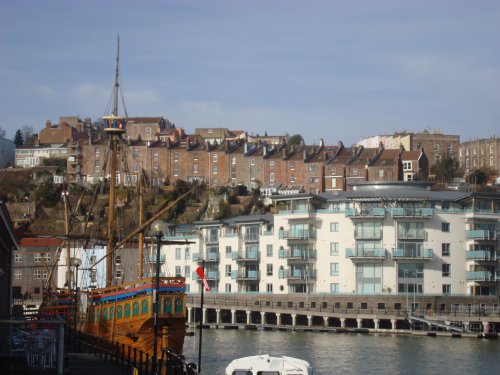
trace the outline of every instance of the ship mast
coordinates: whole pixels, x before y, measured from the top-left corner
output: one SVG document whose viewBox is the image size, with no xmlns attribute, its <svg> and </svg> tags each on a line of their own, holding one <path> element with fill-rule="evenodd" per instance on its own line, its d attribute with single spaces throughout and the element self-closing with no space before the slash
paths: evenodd
<svg viewBox="0 0 500 375">
<path fill-rule="evenodd" d="M 107 234 L 107 250 L 112 249 L 115 235 L 115 212 L 116 190 L 117 158 L 117 146 L 122 135 L 125 131 L 126 117 L 122 117 L 118 116 L 119 77 L 119 35 L 117 41 L 116 67 L 115 74 L 115 82 L 113 92 L 113 106 L 112 115 L 108 116 L 103 116 L 104 126 L 104 131 L 109 134 L 110 160 L 109 177 L 108 223 Z M 108 251 L 106 259 L 106 287 L 111 287 L 113 267 L 113 258 L 112 253 Z"/>
</svg>

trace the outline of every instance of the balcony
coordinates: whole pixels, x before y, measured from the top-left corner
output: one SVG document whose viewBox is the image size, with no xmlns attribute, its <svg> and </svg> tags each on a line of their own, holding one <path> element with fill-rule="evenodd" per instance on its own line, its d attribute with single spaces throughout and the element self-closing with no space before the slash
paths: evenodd
<svg viewBox="0 0 500 375">
<path fill-rule="evenodd" d="M 146 263 L 156 263 L 156 256 L 148 255 L 146 257 Z M 165 254 L 161 254 L 160 257 L 160 264 L 161 264 L 165 263 L 166 259 L 166 255 Z"/>
<path fill-rule="evenodd" d="M 357 259 L 365 260 L 366 259 L 384 259 L 386 258 L 386 254 L 385 249 L 381 248 L 382 249 L 357 249 L 347 248 L 346 251 L 346 258 L 349 258 L 354 260 Z"/>
<path fill-rule="evenodd" d="M 401 240 L 425 240 L 426 238 L 426 232 L 423 230 L 420 230 L 416 231 L 398 231 L 398 239 Z"/>
<path fill-rule="evenodd" d="M 249 251 L 245 252 L 233 252 L 232 255 L 232 260 L 234 260 L 238 262 L 247 262 L 260 261 L 260 252 L 258 251 Z"/>
<path fill-rule="evenodd" d="M 497 281 L 497 278 L 495 272 L 491 271 L 467 271 L 467 281 L 486 282 L 493 282 Z"/>
<path fill-rule="evenodd" d="M 345 210 L 345 217 L 353 218 L 360 217 L 358 218 L 378 217 L 382 218 L 385 217 L 386 212 L 385 208 L 375 208 L 358 210 L 354 208 L 349 208 Z"/>
<path fill-rule="evenodd" d="M 205 245 L 214 245 L 219 243 L 219 237 L 217 236 L 204 236 L 203 240 Z"/>
<path fill-rule="evenodd" d="M 233 271 L 231 274 L 232 279 L 235 280 L 233 279 L 240 281 L 253 281 L 260 280 L 260 271 L 250 270 L 248 271 Z"/>
<path fill-rule="evenodd" d="M 200 262 L 204 260 L 204 261 L 209 262 L 217 262 L 220 260 L 220 256 L 219 253 L 215 253 L 211 252 L 206 254 L 200 253 L 193 253 L 193 261 Z"/>
<path fill-rule="evenodd" d="M 466 255 L 467 259 L 467 260 L 480 261 L 496 261 L 497 259 L 497 255 L 495 251 L 485 250 L 469 250 Z"/>
<path fill-rule="evenodd" d="M 218 280 L 220 279 L 220 275 L 219 271 L 205 271 L 205 276 L 207 280 Z M 195 280 L 199 280 L 199 276 L 196 272 L 192 272 L 192 279 Z"/>
<path fill-rule="evenodd" d="M 360 240 L 377 240 L 381 239 L 382 234 L 382 230 L 374 231 L 367 230 L 363 231 L 356 231 L 355 229 L 354 237 L 355 239 Z"/>
<path fill-rule="evenodd" d="M 146 273 L 144 274 L 144 278 L 154 278 L 156 277 L 156 273 L 154 272 L 150 273 Z M 163 272 L 160 272 L 159 276 L 162 277 L 167 277 L 167 274 Z"/>
<path fill-rule="evenodd" d="M 287 279 L 287 281 L 292 282 L 305 282 L 309 280 L 314 280 L 317 278 L 317 274 L 316 270 L 310 270 L 306 271 L 305 269 L 295 269 L 291 270 L 284 270 L 280 271 L 279 276 L 279 278 L 283 279 Z"/>
<path fill-rule="evenodd" d="M 466 239 L 469 240 L 496 240 L 496 237 L 495 232 L 488 230 L 467 230 L 466 233 Z"/>
<path fill-rule="evenodd" d="M 408 208 L 399 207 L 391 209 L 391 214 L 393 218 L 429 218 L 433 217 L 434 213 L 434 208 Z"/>
<path fill-rule="evenodd" d="M 283 249 L 279 251 L 279 258 L 282 259 L 286 259 L 289 261 L 298 261 L 296 262 L 314 260 L 318 257 L 317 256 L 316 250 L 304 250 L 302 249 L 284 250 Z"/>
<path fill-rule="evenodd" d="M 259 234 L 253 233 L 245 233 L 244 238 L 244 242 L 246 243 L 250 243 L 259 242 Z"/>
<path fill-rule="evenodd" d="M 314 230 L 294 230 L 290 231 L 280 231 L 279 234 L 279 239 L 300 240 L 304 240 L 315 239 L 316 237 L 316 231 Z"/>
<path fill-rule="evenodd" d="M 413 250 L 397 249 L 393 249 L 393 253 L 392 255 L 393 259 L 432 259 L 433 257 L 433 250 L 431 249 L 417 249 Z"/>
</svg>

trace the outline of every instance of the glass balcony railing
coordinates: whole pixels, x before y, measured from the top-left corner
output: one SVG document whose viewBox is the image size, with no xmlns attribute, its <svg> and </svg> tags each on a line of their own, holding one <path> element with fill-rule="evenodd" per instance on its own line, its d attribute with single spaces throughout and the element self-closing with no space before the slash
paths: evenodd
<svg viewBox="0 0 500 375">
<path fill-rule="evenodd" d="M 259 242 L 259 234 L 253 233 L 246 233 L 244 236 L 244 241 L 247 242 Z"/>
<path fill-rule="evenodd" d="M 349 258 L 375 258 L 384 259 L 385 257 L 385 249 L 381 248 L 382 249 L 359 249 L 347 248 L 346 251 L 346 257 Z"/>
<path fill-rule="evenodd" d="M 467 230 L 466 233 L 466 239 L 469 240 L 494 240 L 496 239 L 495 232 L 488 230 Z"/>
<path fill-rule="evenodd" d="M 466 254 L 467 260 L 476 260 L 493 261 L 497 260 L 497 254 L 495 251 L 485 250 L 468 250 Z"/>
<path fill-rule="evenodd" d="M 256 261 L 260 260 L 260 252 L 258 251 L 248 251 L 246 252 L 233 252 L 232 255 L 232 260 L 241 261 Z"/>
<path fill-rule="evenodd" d="M 393 258 L 400 259 L 432 259 L 433 257 L 433 250 L 431 249 L 393 249 L 393 255 L 392 253 Z"/>
<path fill-rule="evenodd" d="M 279 234 L 279 238 L 282 239 L 315 239 L 316 237 L 316 231 L 314 230 L 292 230 L 290 231 L 280 231 Z"/>
<path fill-rule="evenodd" d="M 248 271 L 233 271 L 231 274 L 232 279 L 241 280 L 259 280 L 260 278 L 260 271 L 250 270 Z"/>
<path fill-rule="evenodd" d="M 495 272 L 491 271 L 467 271 L 466 278 L 467 276 L 467 281 L 483 281 L 492 282 L 497 281 L 497 278 Z"/>
<path fill-rule="evenodd" d="M 350 218 L 357 217 L 384 217 L 386 212 L 385 208 L 381 208 L 375 207 L 376 208 L 364 209 L 359 210 L 354 208 L 349 208 L 345 210 L 345 216 Z"/>
<path fill-rule="evenodd" d="M 434 209 L 432 208 L 409 208 L 398 207 L 391 209 L 392 218 L 393 217 L 414 217 L 429 218 L 433 216 L 434 214 Z"/>
</svg>

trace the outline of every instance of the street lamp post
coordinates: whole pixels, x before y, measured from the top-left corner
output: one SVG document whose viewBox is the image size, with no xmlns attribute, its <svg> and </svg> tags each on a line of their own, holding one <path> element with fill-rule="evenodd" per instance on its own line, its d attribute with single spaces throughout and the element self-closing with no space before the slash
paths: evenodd
<svg viewBox="0 0 500 375">
<path fill-rule="evenodd" d="M 161 220 L 157 220 L 152 224 L 151 229 L 153 233 L 156 238 L 157 245 L 156 250 L 156 267 L 155 286 L 153 294 L 154 327 L 154 342 L 152 370 L 153 375 L 158 373 L 157 353 L 158 331 L 158 327 L 159 323 L 158 319 L 159 307 L 159 299 L 160 271 L 160 254 L 161 240 L 163 236 L 166 232 L 167 224 Z"/>
</svg>

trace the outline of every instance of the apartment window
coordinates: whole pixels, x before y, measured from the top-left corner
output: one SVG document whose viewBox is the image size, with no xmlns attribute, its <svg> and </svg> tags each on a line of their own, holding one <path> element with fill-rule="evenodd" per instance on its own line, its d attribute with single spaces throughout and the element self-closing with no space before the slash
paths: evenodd
<svg viewBox="0 0 500 375">
<path fill-rule="evenodd" d="M 442 264 L 442 276 L 445 277 L 449 277 L 451 274 L 451 265 L 449 264 Z"/>
<path fill-rule="evenodd" d="M 293 162 L 291 163 L 290 164 L 290 170 L 295 170 L 295 163 Z"/>
<path fill-rule="evenodd" d="M 182 277 L 182 275 L 181 266 L 176 266 L 175 269 L 175 276 L 178 277 Z"/>
<path fill-rule="evenodd" d="M 339 274 L 339 263 L 331 263 L 330 266 L 330 275 L 333 276 L 338 276 Z"/>
<path fill-rule="evenodd" d="M 272 244 L 268 244 L 266 248 L 266 253 L 267 257 L 272 257 L 273 255 L 273 246 Z"/>
<path fill-rule="evenodd" d="M 100 162 L 99 160 L 95 160 L 94 165 L 94 169 L 96 173 L 99 173 L 100 171 Z"/>
<path fill-rule="evenodd" d="M 447 294 L 447 295 L 451 294 L 451 284 L 443 284 L 442 287 L 442 294 Z"/>
<path fill-rule="evenodd" d="M 442 256 L 450 256 L 450 243 L 442 243 Z"/>
<path fill-rule="evenodd" d="M 489 147 L 489 150 L 490 154 L 494 153 L 494 148 L 491 144 Z"/>
<path fill-rule="evenodd" d="M 412 170 L 412 162 L 410 161 L 404 161 L 403 164 L 403 170 Z"/>
<path fill-rule="evenodd" d="M 42 255 L 39 253 L 35 253 L 34 256 L 34 262 L 38 262 L 37 263 L 42 261 Z"/>
<path fill-rule="evenodd" d="M 480 150 L 480 154 L 483 155 L 484 155 L 484 148 L 481 148 Z"/>
<path fill-rule="evenodd" d="M 331 186 L 332 188 L 336 188 L 336 178 L 332 178 L 331 181 Z"/>
<path fill-rule="evenodd" d="M 440 149 L 440 144 L 436 143 L 435 145 L 434 143 L 434 151 L 438 153 L 439 153 Z"/>
<path fill-rule="evenodd" d="M 251 158 L 250 161 L 250 163 L 253 167 L 255 164 L 255 158 Z"/>
<path fill-rule="evenodd" d="M 416 146 L 417 149 L 421 149 L 422 147 L 422 143 L 417 143 Z"/>
<path fill-rule="evenodd" d="M 193 164 L 193 172 L 194 174 L 198 174 L 198 164 Z"/>
<path fill-rule="evenodd" d="M 175 258 L 176 260 L 180 260 L 181 258 L 181 248 L 175 248 Z"/>
<path fill-rule="evenodd" d="M 385 170 L 381 169 L 379 171 L 379 177 L 382 177 L 380 178 L 384 177 L 384 171 Z"/>
<path fill-rule="evenodd" d="M 185 278 L 189 278 L 190 276 L 190 266 L 186 265 L 184 268 L 184 272 Z"/>
<path fill-rule="evenodd" d="M 95 157 L 98 158 L 100 157 L 100 148 L 96 148 L 95 151 Z"/>
<path fill-rule="evenodd" d="M 267 284 L 266 285 L 266 291 L 270 293 L 273 292 L 273 284 L 269 283 Z"/>
<path fill-rule="evenodd" d="M 121 278 L 122 276 L 122 270 L 120 269 L 116 269 L 115 272 L 115 278 Z"/>
<path fill-rule="evenodd" d="M 330 243 L 330 255 L 333 256 L 337 256 L 339 253 L 339 243 L 337 242 L 334 242 Z"/>
<path fill-rule="evenodd" d="M 274 165 L 275 165 L 274 161 L 270 161 L 269 163 L 270 169 L 274 169 Z"/>
<path fill-rule="evenodd" d="M 150 137 L 152 133 L 152 129 L 149 127 L 148 127 L 144 130 L 146 130 L 146 134 L 149 138 Z"/>
<path fill-rule="evenodd" d="M 135 163 L 134 166 L 134 172 L 138 173 L 139 172 L 141 168 L 140 167 L 140 163 Z"/>
<path fill-rule="evenodd" d="M 193 160 L 197 161 L 199 156 L 198 157 L 198 152 L 196 151 L 194 152 L 193 153 Z"/>
<path fill-rule="evenodd" d="M 218 161 L 218 154 L 213 154 L 213 155 L 212 159 L 213 163 L 217 163 Z"/>
<path fill-rule="evenodd" d="M 212 172 L 213 174 L 217 174 L 218 172 L 218 164 L 214 164 L 212 168 Z"/>
<path fill-rule="evenodd" d="M 291 174 L 290 177 L 290 181 L 292 184 L 295 183 L 296 179 L 295 174 Z"/>
<path fill-rule="evenodd" d="M 275 180 L 275 175 L 273 171 L 272 173 L 271 171 L 270 176 L 269 178 L 270 182 L 274 182 Z"/>
<path fill-rule="evenodd" d="M 311 172 L 315 172 L 317 171 L 317 167 L 319 166 L 316 165 L 309 165 L 308 167 L 308 171 Z"/>
<path fill-rule="evenodd" d="M 227 277 L 231 277 L 231 273 L 232 273 L 231 269 L 231 265 L 226 265 L 225 268 L 225 276 Z"/>
<path fill-rule="evenodd" d="M 330 283 L 330 293 L 335 294 L 339 294 L 339 283 Z"/>
<path fill-rule="evenodd" d="M 231 284 L 227 283 L 225 285 L 225 292 L 231 292 Z"/>
<path fill-rule="evenodd" d="M 333 232 L 338 232 L 339 230 L 339 223 L 337 222 L 334 222 L 330 223 L 330 231 Z"/>
<path fill-rule="evenodd" d="M 50 253 L 46 253 L 43 255 L 43 259 L 46 263 L 50 263 L 51 259 L 51 255 Z"/>
<path fill-rule="evenodd" d="M 190 255 L 191 251 L 189 247 L 186 247 L 185 250 L 185 255 L 184 259 L 187 260 L 188 260 L 192 257 Z"/>
<path fill-rule="evenodd" d="M 273 274 L 273 264 L 267 264 L 266 267 L 266 275 L 268 276 L 272 276 Z"/>
<path fill-rule="evenodd" d="M 16 253 L 15 256 L 15 262 L 21 262 L 23 261 L 23 257 L 22 254 Z"/>
<path fill-rule="evenodd" d="M 319 183 L 319 177 L 310 177 L 309 180 L 310 183 Z"/>
<path fill-rule="evenodd" d="M 447 146 L 447 150 L 448 154 L 451 154 L 452 152 L 452 144 L 448 144 Z"/>
<path fill-rule="evenodd" d="M 336 167 L 332 167 L 331 170 L 332 175 L 336 175 Z"/>
<path fill-rule="evenodd" d="M 494 158 L 495 157 L 491 156 L 490 157 L 489 165 L 492 166 L 494 165 Z"/>
<path fill-rule="evenodd" d="M 36 269 L 35 271 L 34 269 L 34 279 L 42 279 L 42 270 L 40 270 Z"/>
<path fill-rule="evenodd" d="M 22 279 L 22 270 L 18 269 L 15 269 L 14 274 L 14 279 Z"/>
<path fill-rule="evenodd" d="M 226 246 L 225 249 L 226 258 L 231 258 L 232 249 L 231 246 Z"/>
<path fill-rule="evenodd" d="M 440 162 L 441 160 L 441 155 L 437 154 L 436 153 L 435 158 L 436 162 Z"/>
<path fill-rule="evenodd" d="M 443 223 L 441 224 L 442 232 L 450 232 L 450 223 Z"/>
<path fill-rule="evenodd" d="M 358 168 L 353 168 L 352 171 L 352 176 L 358 176 L 359 171 Z"/>
<path fill-rule="evenodd" d="M 177 176 L 178 176 L 179 172 L 179 168 L 178 163 L 175 163 L 174 166 L 174 175 Z M 153 163 L 153 173 L 157 174 L 158 172 L 158 163 L 154 162 L 156 163 Z"/>
<path fill-rule="evenodd" d="M 133 148 L 133 158 L 138 158 L 139 156 L 139 150 L 137 148 Z"/>
</svg>

